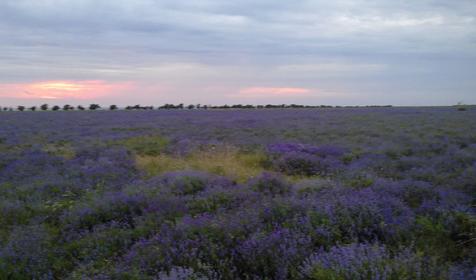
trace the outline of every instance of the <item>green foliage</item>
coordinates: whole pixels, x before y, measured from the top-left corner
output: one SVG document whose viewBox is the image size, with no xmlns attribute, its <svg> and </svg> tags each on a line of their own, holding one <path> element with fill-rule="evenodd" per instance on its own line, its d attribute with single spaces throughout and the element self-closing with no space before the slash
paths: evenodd
<svg viewBox="0 0 476 280">
<path fill-rule="evenodd" d="M 310 280 L 345 280 L 344 276 L 339 273 L 338 272 L 331 269 L 329 269 L 323 268 L 319 266 L 315 266 L 312 271 L 310 276 Z"/>
<path fill-rule="evenodd" d="M 359 148 L 349 153 L 348 153 L 342 156 L 342 159 L 343 163 L 348 164 L 355 160 L 357 160 L 361 157 L 362 153 Z"/>
<path fill-rule="evenodd" d="M 120 144 L 133 151 L 139 155 L 144 156 L 157 156 L 164 152 L 165 149 L 169 143 L 169 141 L 163 137 L 158 135 L 150 135 L 148 136 L 139 136 L 130 138 L 120 141 Z"/>
<path fill-rule="evenodd" d="M 454 212 L 448 217 L 438 219 L 434 219 L 424 216 L 418 216 L 416 219 L 416 232 L 417 240 L 416 244 L 417 248 L 426 254 L 440 257 L 447 260 L 454 261 L 463 259 L 472 253 L 471 246 L 474 246 L 476 233 L 476 220 L 474 217 L 464 213 Z M 444 220 L 453 222 L 450 224 L 444 224 Z"/>
<path fill-rule="evenodd" d="M 231 194 L 223 192 L 215 193 L 211 196 L 206 198 L 197 198 L 190 201 L 188 205 L 190 213 L 194 215 L 202 213 L 213 213 L 222 207 L 227 207 L 233 198 Z"/>
<path fill-rule="evenodd" d="M 96 263 L 95 266 L 98 267 L 103 266 L 107 264 L 106 260 L 122 253 L 124 249 L 128 248 L 133 241 L 131 229 L 112 227 L 110 228 L 100 228 L 96 229 L 88 236 L 74 240 L 65 245 L 68 255 L 74 256 L 75 259 L 83 261 L 88 260 Z"/>
<path fill-rule="evenodd" d="M 180 188 L 176 188 L 172 190 L 172 192 L 178 195 L 192 195 L 197 193 L 205 189 L 205 182 L 199 178 L 184 176 L 185 177 L 181 178 L 180 184 Z"/>
<path fill-rule="evenodd" d="M 323 225 L 328 225 L 329 223 L 329 219 L 327 216 L 320 212 L 314 211 L 312 211 L 308 213 L 308 215 L 310 219 L 311 225 L 315 227 Z"/>
<path fill-rule="evenodd" d="M 44 151 L 50 154 L 68 159 L 70 159 L 74 158 L 75 154 L 75 152 L 70 142 L 66 141 L 58 141 L 54 143 L 48 143 L 44 145 L 43 150 Z"/>
<path fill-rule="evenodd" d="M 360 189 L 370 187 L 374 182 L 373 178 L 363 175 L 358 175 L 360 176 L 356 176 L 349 181 L 348 184 L 353 188 Z"/>
</svg>

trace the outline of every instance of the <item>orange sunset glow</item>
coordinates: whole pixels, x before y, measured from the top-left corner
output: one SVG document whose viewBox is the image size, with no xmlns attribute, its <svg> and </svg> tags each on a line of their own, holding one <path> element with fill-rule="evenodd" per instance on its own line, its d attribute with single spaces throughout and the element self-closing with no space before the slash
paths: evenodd
<svg viewBox="0 0 476 280">
<path fill-rule="evenodd" d="M 85 86 L 81 84 L 70 82 L 46 82 L 42 83 L 34 84 L 31 86 L 38 89 L 47 90 L 51 90 L 70 91 L 79 91 L 84 90 Z"/>
<path fill-rule="evenodd" d="M 0 96 L 8 97 L 32 99 L 91 99 L 108 96 L 114 93 L 127 91 L 133 88 L 133 83 L 129 82 L 109 82 L 101 80 L 74 81 L 70 80 L 65 80 L 63 81 L 45 81 L 29 83 L 4 84 L 0 84 Z"/>
</svg>

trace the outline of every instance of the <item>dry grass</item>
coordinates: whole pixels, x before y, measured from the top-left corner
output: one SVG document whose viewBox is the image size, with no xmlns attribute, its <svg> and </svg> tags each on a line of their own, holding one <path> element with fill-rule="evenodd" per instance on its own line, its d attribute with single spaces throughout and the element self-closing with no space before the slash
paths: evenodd
<svg viewBox="0 0 476 280">
<path fill-rule="evenodd" d="M 137 166 L 146 172 L 148 176 L 154 176 L 165 172 L 191 169 L 209 172 L 215 174 L 229 177 L 234 179 L 239 182 L 243 182 L 261 173 L 264 169 L 262 166 L 265 159 L 265 155 L 261 153 L 244 153 L 233 147 L 227 147 L 218 149 L 200 150 L 192 153 L 186 157 L 174 157 L 170 155 L 162 154 L 155 156 L 144 156 L 138 155 L 136 158 Z"/>
</svg>

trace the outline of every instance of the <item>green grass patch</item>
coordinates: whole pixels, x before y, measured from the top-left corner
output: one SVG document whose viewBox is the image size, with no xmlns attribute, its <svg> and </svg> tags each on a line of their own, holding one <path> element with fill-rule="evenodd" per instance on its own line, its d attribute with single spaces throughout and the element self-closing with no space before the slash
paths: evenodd
<svg viewBox="0 0 476 280">
<path fill-rule="evenodd" d="M 146 172 L 148 176 L 154 176 L 165 172 L 192 169 L 203 171 L 219 175 L 233 178 L 239 182 L 243 182 L 259 174 L 264 171 L 263 163 L 267 158 L 262 152 L 243 152 L 233 147 L 226 147 L 224 148 L 213 148 L 196 151 L 185 157 L 175 157 L 167 154 L 151 155 L 138 155 L 136 158 L 137 166 Z"/>
<path fill-rule="evenodd" d="M 128 138 L 120 141 L 118 144 L 123 146 L 141 156 L 158 156 L 163 153 L 164 150 L 170 142 L 167 139 L 161 136 L 157 135 L 146 135 L 144 136 L 140 136 Z"/>
</svg>

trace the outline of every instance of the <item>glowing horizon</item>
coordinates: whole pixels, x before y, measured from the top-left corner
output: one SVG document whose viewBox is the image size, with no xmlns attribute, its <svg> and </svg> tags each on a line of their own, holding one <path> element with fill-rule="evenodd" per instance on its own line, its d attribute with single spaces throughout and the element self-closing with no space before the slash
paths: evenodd
<svg viewBox="0 0 476 280">
<path fill-rule="evenodd" d="M 65 80 L 50 80 L 48 81 L 41 81 L 28 83 L 6 84 L 0 84 L 0 96 L 9 97 L 13 97 L 21 99 L 53 99 L 57 100 L 68 99 L 91 100 L 133 89 L 133 82 L 109 82 L 101 80 L 87 80 L 83 81 Z"/>
</svg>

